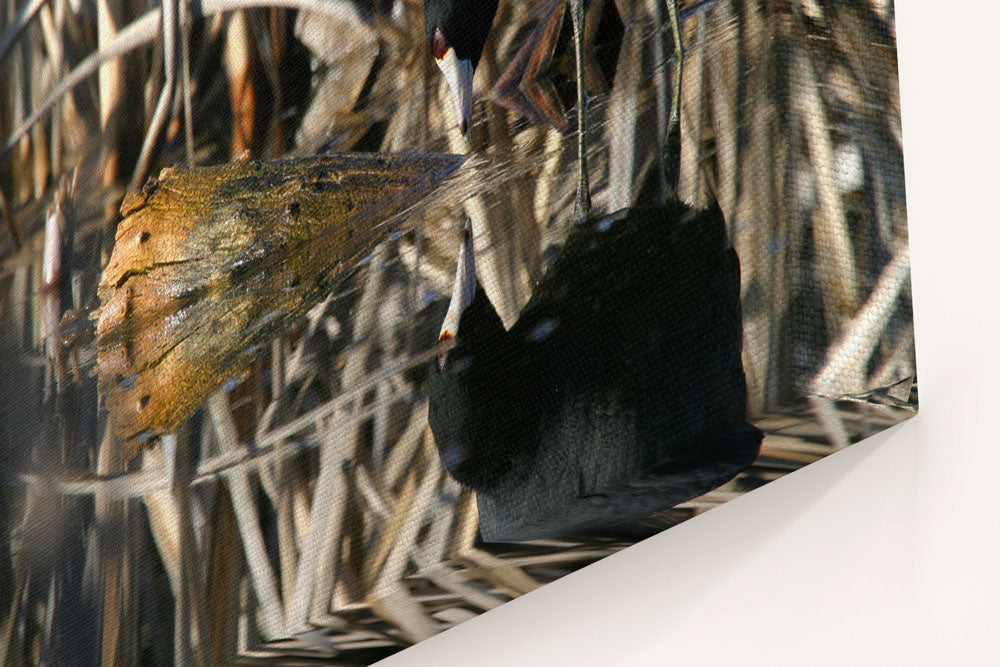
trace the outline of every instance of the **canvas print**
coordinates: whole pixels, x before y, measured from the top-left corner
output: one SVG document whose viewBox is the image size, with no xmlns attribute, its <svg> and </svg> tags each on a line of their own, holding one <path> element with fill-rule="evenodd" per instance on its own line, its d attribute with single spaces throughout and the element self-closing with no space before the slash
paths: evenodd
<svg viewBox="0 0 1000 667">
<path fill-rule="evenodd" d="M 371 664 L 915 415 L 917 401 L 893 3 L 882 0 L 4 0 L 0 12 L 0 500 L 0 665 Z"/>
</svg>

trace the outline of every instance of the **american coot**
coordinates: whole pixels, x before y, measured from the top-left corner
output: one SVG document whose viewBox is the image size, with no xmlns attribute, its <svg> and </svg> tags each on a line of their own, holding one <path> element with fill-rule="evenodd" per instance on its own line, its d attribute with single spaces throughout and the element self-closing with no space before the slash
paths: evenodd
<svg viewBox="0 0 1000 667">
<path fill-rule="evenodd" d="M 478 491 L 481 535 L 488 541 L 513 541 L 583 533 L 606 532 L 709 491 L 735 476 L 756 458 L 762 433 L 746 421 L 745 379 L 741 359 L 742 339 L 739 260 L 728 242 L 719 206 L 699 213 L 674 200 L 665 205 L 635 209 L 577 225 L 510 331 L 506 331 L 476 278 L 471 233 L 467 225 L 451 303 L 440 334 L 437 358 L 431 362 L 429 419 L 442 462 L 459 482 Z"/>
<path fill-rule="evenodd" d="M 437 63 L 449 84 L 460 129 L 467 140 L 470 126 L 473 76 L 497 10 L 499 0 L 424 0 L 425 28 L 429 45 Z M 582 67 L 583 57 L 583 42 L 584 0 L 569 0 L 573 23 L 577 77 L 577 101 L 579 176 L 577 206 L 579 216 L 584 219 L 589 215 L 590 205 L 589 185 L 586 161 L 586 129 L 585 96 Z"/>
<path fill-rule="evenodd" d="M 425 29 L 429 47 L 451 90 L 457 119 L 463 136 L 467 139 L 471 120 L 473 78 L 499 4 L 499 0 L 424 0 Z M 584 44 L 585 0 L 565 0 L 569 4 L 574 34 L 577 94 L 578 164 L 577 214 L 583 220 L 589 216 L 591 206 L 587 162 L 587 136 L 586 95 L 584 83 Z M 675 59 L 673 97 L 670 114 L 668 135 L 673 134 L 679 127 L 679 99 L 683 50 L 681 46 L 678 5 L 677 0 L 665 0 L 672 30 Z"/>
<path fill-rule="evenodd" d="M 424 0 L 424 14 L 426 34 L 431 51 L 451 90 L 456 115 L 462 135 L 467 139 L 471 120 L 471 108 L 474 71 L 477 66 L 498 7 L 498 0 Z"/>
<path fill-rule="evenodd" d="M 467 139 L 471 120 L 473 77 L 499 4 L 499 0 L 424 0 L 425 29 L 429 47 L 451 90 L 457 119 L 462 133 Z M 577 91 L 578 165 L 577 213 L 583 220 L 589 216 L 590 208 L 589 180 L 587 166 L 587 125 L 583 65 L 585 0 L 566 0 L 569 4 L 574 34 Z M 678 66 L 675 72 L 675 101 L 679 92 L 681 52 L 680 46 L 676 0 L 666 0 L 675 41 L 675 54 Z M 676 112 L 671 110 L 671 123 L 675 120 Z"/>
</svg>

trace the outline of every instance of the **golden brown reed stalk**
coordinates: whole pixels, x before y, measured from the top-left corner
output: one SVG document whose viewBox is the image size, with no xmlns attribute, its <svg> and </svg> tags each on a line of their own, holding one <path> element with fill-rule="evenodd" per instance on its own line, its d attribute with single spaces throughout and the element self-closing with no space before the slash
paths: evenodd
<svg viewBox="0 0 1000 667">
<path fill-rule="evenodd" d="M 101 132 L 103 137 L 101 163 L 102 167 L 102 185 L 105 190 L 114 190 L 122 173 L 121 156 L 119 152 L 120 130 L 120 116 L 126 90 L 125 62 L 120 58 L 115 58 L 101 64 L 98 74 L 99 82 L 99 112 Z M 99 0 L 97 4 L 98 46 L 102 48 L 115 39 L 123 22 L 121 7 L 106 0 Z M 109 203 L 104 213 L 106 220 L 110 222 L 114 218 L 113 205 Z"/>
<path fill-rule="evenodd" d="M 73 211 L 76 183 L 76 172 L 68 181 L 64 180 L 46 214 L 42 269 L 41 291 L 45 334 L 45 352 L 54 372 L 57 392 L 63 390 L 67 379 L 66 349 L 62 342 L 61 322 L 67 304 L 63 303 L 63 288 L 69 281 L 68 255 L 73 231 Z"/>
<path fill-rule="evenodd" d="M 122 443 L 126 459 L 133 457 L 143 443 L 180 425 L 217 387 L 245 372 L 255 352 L 320 300 L 394 230 L 388 219 L 428 193 L 463 161 L 459 155 L 419 155 L 341 154 L 270 162 L 246 160 L 213 167 L 168 169 L 123 201 L 115 248 L 98 286 L 97 337 L 99 389 L 106 404 L 116 439 Z"/>
<path fill-rule="evenodd" d="M 255 63 L 254 53 L 255 49 L 250 32 L 248 12 L 244 11 L 237 11 L 232 14 L 226 33 L 223 62 L 229 84 L 233 118 L 230 154 L 234 159 L 248 151 L 253 155 L 256 136 L 259 131 L 255 123 L 258 104 L 258 92 L 253 73 Z"/>
</svg>

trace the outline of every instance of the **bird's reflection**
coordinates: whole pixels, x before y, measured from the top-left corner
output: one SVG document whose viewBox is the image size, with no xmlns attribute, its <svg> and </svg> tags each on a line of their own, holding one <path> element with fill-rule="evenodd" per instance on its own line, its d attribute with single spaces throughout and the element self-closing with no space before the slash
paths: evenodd
<svg viewBox="0 0 1000 667">
<path fill-rule="evenodd" d="M 476 284 L 473 246 L 469 228 L 461 251 L 451 306 L 444 323 L 430 377 L 430 423 L 443 464 L 458 481 L 478 491 L 481 535 L 488 541 L 513 541 L 609 530 L 698 496 L 729 480 L 755 460 L 761 438 L 760 431 L 746 422 L 746 388 L 741 358 L 742 338 L 739 259 L 728 242 L 724 219 L 717 205 L 701 213 L 673 200 L 669 204 L 635 208 L 577 225 L 513 326 L 506 331 L 483 289 Z"/>
</svg>

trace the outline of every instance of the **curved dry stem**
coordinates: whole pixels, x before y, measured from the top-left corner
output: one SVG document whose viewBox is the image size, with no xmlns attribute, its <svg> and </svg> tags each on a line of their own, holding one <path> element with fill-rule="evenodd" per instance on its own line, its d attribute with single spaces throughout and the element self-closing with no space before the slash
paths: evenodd
<svg viewBox="0 0 1000 667">
<path fill-rule="evenodd" d="M 44 4 L 46 0 L 29 0 L 29 2 L 20 8 L 10 24 L 5 28 L 0 36 L 0 62 L 2 62 L 8 51 L 19 35 L 32 19 L 38 11 Z"/>
<path fill-rule="evenodd" d="M 153 9 L 121 30 L 104 49 L 96 51 L 86 58 L 55 86 L 43 102 L 21 123 L 9 135 L 0 150 L 0 158 L 4 157 L 29 130 L 65 95 L 85 79 L 96 72 L 103 63 L 154 41 L 158 34 L 161 21 L 161 9 Z M 263 7 L 274 7 L 312 11 L 324 14 L 339 16 L 339 8 L 331 6 L 321 0 L 206 0 L 200 3 L 191 3 L 190 8 L 192 19 L 205 18 L 222 12 L 240 9 Z"/>
</svg>

